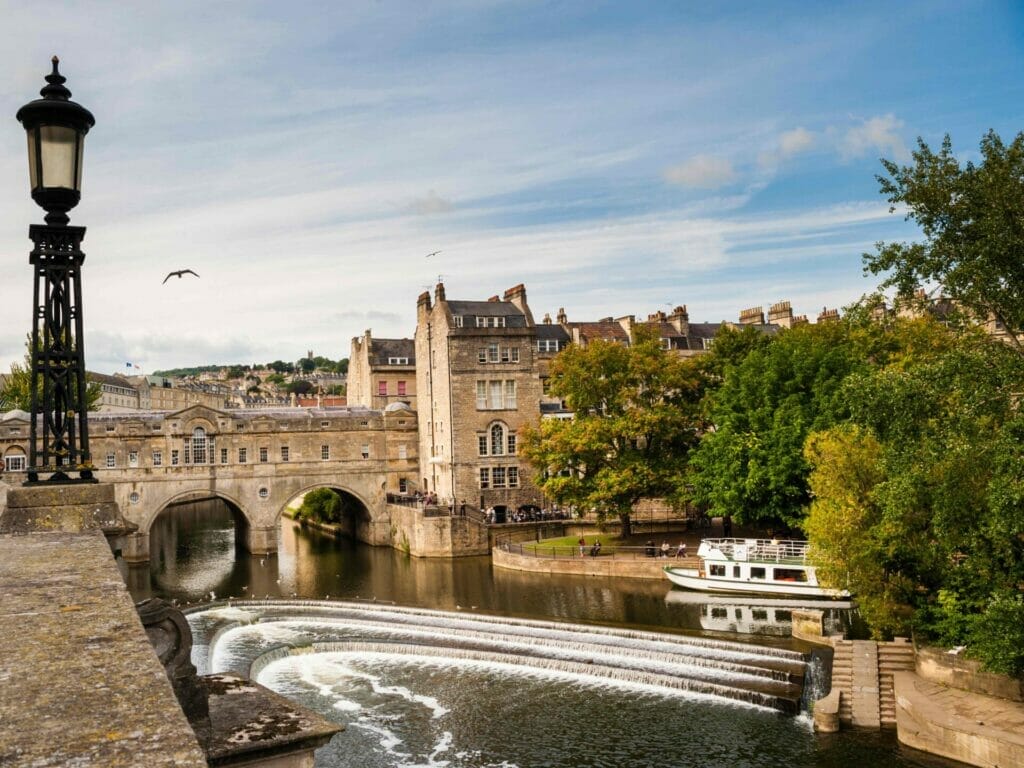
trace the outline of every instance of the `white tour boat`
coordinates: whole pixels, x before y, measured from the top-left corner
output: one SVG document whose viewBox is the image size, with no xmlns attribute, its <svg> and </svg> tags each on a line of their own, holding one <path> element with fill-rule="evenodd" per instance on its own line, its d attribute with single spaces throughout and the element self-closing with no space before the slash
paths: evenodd
<svg viewBox="0 0 1024 768">
<path fill-rule="evenodd" d="M 697 553 L 701 563 L 697 569 L 667 566 L 663 569 L 667 578 L 675 584 L 688 589 L 706 592 L 728 592 L 835 598 L 849 597 L 847 591 L 824 588 L 818 584 L 814 567 L 807 560 L 808 543 L 804 541 L 723 538 L 702 540 Z"/>
</svg>

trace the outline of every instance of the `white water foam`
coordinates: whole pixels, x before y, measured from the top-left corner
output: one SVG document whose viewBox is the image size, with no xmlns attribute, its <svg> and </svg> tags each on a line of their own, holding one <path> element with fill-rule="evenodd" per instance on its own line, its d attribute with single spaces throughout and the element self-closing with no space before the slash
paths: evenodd
<svg viewBox="0 0 1024 768">
<path fill-rule="evenodd" d="M 258 617 L 257 613 L 231 606 L 220 608 L 216 608 L 203 612 L 203 615 L 209 617 L 226 621 L 237 622 L 243 624 L 250 624 L 256 621 Z"/>
</svg>

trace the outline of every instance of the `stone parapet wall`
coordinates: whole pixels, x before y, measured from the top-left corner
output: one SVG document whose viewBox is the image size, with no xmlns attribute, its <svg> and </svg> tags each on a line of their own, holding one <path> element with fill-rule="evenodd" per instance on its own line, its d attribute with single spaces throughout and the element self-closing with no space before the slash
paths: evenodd
<svg viewBox="0 0 1024 768">
<path fill-rule="evenodd" d="M 545 558 L 509 552 L 496 547 L 492 553 L 492 561 L 495 567 L 516 570 L 555 574 L 599 576 L 606 577 L 649 579 L 665 579 L 663 569 L 668 561 L 661 558 L 614 558 L 610 556 L 586 557 Z M 686 566 L 690 563 L 685 559 L 680 561 L 672 560 L 673 565 Z"/>
<path fill-rule="evenodd" d="M 0 535 L 0 615 L 5 616 L 0 639 L 0 765 L 83 766 L 145 765 L 206 768 L 207 762 L 145 632 L 100 530 Z"/>
<path fill-rule="evenodd" d="M 968 691 L 1007 699 L 1018 702 L 1024 702 L 1024 680 L 982 671 L 980 663 L 940 648 L 926 647 L 917 647 L 916 652 L 916 671 L 919 676 L 929 681 Z"/>
<path fill-rule="evenodd" d="M 390 503 L 387 507 L 391 520 L 391 546 L 416 557 L 455 557 L 487 554 L 489 549 L 487 527 L 471 517 L 465 516 L 425 516 L 418 508 Z"/>
<path fill-rule="evenodd" d="M 894 676 L 898 738 L 901 743 L 916 749 L 984 768 L 1004 768 L 1024 765 L 1024 704 L 951 688 L 929 681 L 910 671 L 897 671 Z"/>
</svg>

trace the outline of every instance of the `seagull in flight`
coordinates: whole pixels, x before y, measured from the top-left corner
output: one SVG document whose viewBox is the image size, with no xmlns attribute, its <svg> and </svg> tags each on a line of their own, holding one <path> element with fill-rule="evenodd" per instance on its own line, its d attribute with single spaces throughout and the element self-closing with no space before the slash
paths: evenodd
<svg viewBox="0 0 1024 768">
<path fill-rule="evenodd" d="M 173 271 L 169 273 L 164 279 L 162 284 L 165 284 L 173 275 L 179 278 L 182 278 L 184 274 L 190 274 L 194 275 L 198 278 L 199 274 L 190 269 L 182 269 L 184 270 Z"/>
<path fill-rule="evenodd" d="M 441 250 L 437 250 L 426 255 L 426 258 L 429 258 L 438 254 L 442 252 Z"/>
</svg>

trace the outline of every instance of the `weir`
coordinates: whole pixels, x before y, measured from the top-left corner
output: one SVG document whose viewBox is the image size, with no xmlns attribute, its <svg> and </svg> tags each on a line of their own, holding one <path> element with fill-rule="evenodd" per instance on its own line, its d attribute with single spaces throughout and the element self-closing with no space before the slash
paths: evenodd
<svg viewBox="0 0 1024 768">
<path fill-rule="evenodd" d="M 198 641 L 208 643 L 207 660 L 213 673 L 222 666 L 257 676 L 270 662 L 294 653 L 412 661 L 437 666 L 468 664 L 487 665 L 508 674 L 552 674 L 617 686 L 644 688 L 662 695 L 698 695 L 796 714 L 799 710 L 806 665 L 802 655 L 791 651 L 701 638 L 601 627 L 366 604 L 323 601 L 234 601 L 229 609 L 194 609 L 190 616 Z"/>
</svg>

